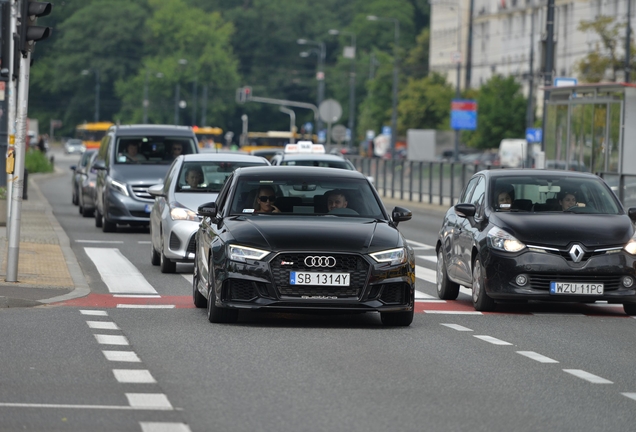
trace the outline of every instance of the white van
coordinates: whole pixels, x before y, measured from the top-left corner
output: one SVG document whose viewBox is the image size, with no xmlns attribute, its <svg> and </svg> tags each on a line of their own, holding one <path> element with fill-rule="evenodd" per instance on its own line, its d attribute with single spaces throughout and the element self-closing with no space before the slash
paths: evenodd
<svg viewBox="0 0 636 432">
<path fill-rule="evenodd" d="M 510 167 L 514 168 L 519 167 L 523 167 L 527 158 L 528 145 L 526 139 L 503 139 L 500 144 L 499 151 L 500 165 L 503 167 Z"/>
</svg>

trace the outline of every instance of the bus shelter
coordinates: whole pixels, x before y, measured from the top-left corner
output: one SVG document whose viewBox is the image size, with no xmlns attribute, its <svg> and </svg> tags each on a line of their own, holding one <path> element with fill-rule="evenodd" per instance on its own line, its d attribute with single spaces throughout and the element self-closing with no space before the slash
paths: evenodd
<svg viewBox="0 0 636 432">
<path fill-rule="evenodd" d="M 616 193 L 624 204 L 628 206 L 636 205 L 636 135 L 636 85 L 625 83 L 597 83 L 558 87 L 547 87 L 543 90 L 550 92 L 546 107 L 546 124 L 544 128 L 544 141 L 545 167 L 594 172 L 603 177 Z"/>
</svg>

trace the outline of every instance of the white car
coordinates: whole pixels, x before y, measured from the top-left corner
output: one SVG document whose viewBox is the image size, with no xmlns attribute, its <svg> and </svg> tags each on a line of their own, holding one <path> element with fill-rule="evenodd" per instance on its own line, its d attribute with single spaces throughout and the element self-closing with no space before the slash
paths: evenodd
<svg viewBox="0 0 636 432">
<path fill-rule="evenodd" d="M 160 266 L 162 273 L 175 273 L 177 262 L 194 262 L 195 234 L 199 227 L 200 220 L 196 212 L 201 204 L 215 200 L 226 180 L 237 167 L 268 166 L 269 162 L 263 157 L 233 153 L 200 153 L 180 156 L 174 161 L 167 174 L 163 184 L 151 186 L 148 191 L 155 199 L 150 215 L 151 253 L 151 264 Z"/>
<path fill-rule="evenodd" d="M 64 146 L 65 152 L 65 154 L 83 154 L 86 149 L 85 145 L 83 143 L 80 139 L 69 139 L 69 140 L 65 142 Z"/>
</svg>

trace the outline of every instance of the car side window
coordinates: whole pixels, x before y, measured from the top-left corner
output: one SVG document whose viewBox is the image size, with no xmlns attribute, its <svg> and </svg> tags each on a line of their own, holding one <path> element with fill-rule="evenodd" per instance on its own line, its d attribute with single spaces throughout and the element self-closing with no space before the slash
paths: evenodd
<svg viewBox="0 0 636 432">
<path fill-rule="evenodd" d="M 484 177 L 479 177 L 476 185 L 470 199 L 470 202 L 475 205 L 476 209 L 476 215 L 481 213 L 484 201 L 485 189 L 485 183 Z"/>
<path fill-rule="evenodd" d="M 471 195 L 472 191 L 480 178 L 476 177 L 472 179 L 471 179 L 465 188 L 461 196 L 460 195 L 459 203 L 467 203 L 469 202 L 469 198 Z"/>
<path fill-rule="evenodd" d="M 166 176 L 164 184 L 164 193 L 168 193 L 170 189 L 170 186 L 174 180 L 175 176 L 177 175 L 178 171 L 176 167 L 176 160 L 175 160 L 170 167 L 167 175 Z"/>
<path fill-rule="evenodd" d="M 217 203 L 218 214 L 222 213 L 222 209 L 224 208 L 227 201 L 233 178 L 233 173 L 227 179 L 220 192 L 215 202 Z"/>
</svg>

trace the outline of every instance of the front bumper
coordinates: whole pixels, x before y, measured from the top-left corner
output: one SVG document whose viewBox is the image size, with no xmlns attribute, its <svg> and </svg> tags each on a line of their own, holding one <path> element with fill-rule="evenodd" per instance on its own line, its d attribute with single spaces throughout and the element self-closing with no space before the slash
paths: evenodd
<svg viewBox="0 0 636 432">
<path fill-rule="evenodd" d="M 509 300 L 532 300 L 566 302 L 575 302 L 601 300 L 617 303 L 628 302 L 636 302 L 636 282 L 629 287 L 623 284 L 623 277 L 630 276 L 636 281 L 636 258 L 623 251 L 611 253 L 603 253 L 594 255 L 579 263 L 575 263 L 558 254 L 527 251 L 515 256 L 491 251 L 482 257 L 485 270 L 485 290 L 492 299 Z M 550 282 L 604 283 L 604 295 L 560 295 L 550 294 Z M 516 277 L 525 274 L 528 282 L 522 286 L 516 283 Z"/>
<path fill-rule="evenodd" d="M 294 252 L 277 254 L 268 261 L 255 261 L 248 263 L 228 262 L 228 270 L 216 274 L 217 306 L 230 308 L 253 309 L 354 311 L 366 312 L 371 311 L 391 312 L 412 311 L 414 306 L 415 280 L 414 262 L 410 261 L 397 265 L 377 263 L 365 255 L 334 253 L 314 253 Z M 324 271 L 350 274 L 350 285 L 345 287 L 329 286 L 293 285 L 289 284 L 291 271 L 317 271 L 300 265 L 303 257 L 310 255 L 330 255 L 347 261 L 346 265 Z M 280 265 L 284 262 L 291 262 L 296 264 Z"/>
<path fill-rule="evenodd" d="M 107 205 L 105 210 L 107 219 L 118 224 L 141 225 L 148 225 L 150 221 L 150 213 L 154 200 L 144 200 L 128 196 L 109 190 L 106 197 L 107 201 Z"/>
<path fill-rule="evenodd" d="M 173 221 L 163 221 L 164 249 L 164 253 L 166 257 L 173 261 L 184 262 L 193 262 L 195 250 L 195 235 L 199 227 L 199 222 L 183 220 Z"/>
</svg>

